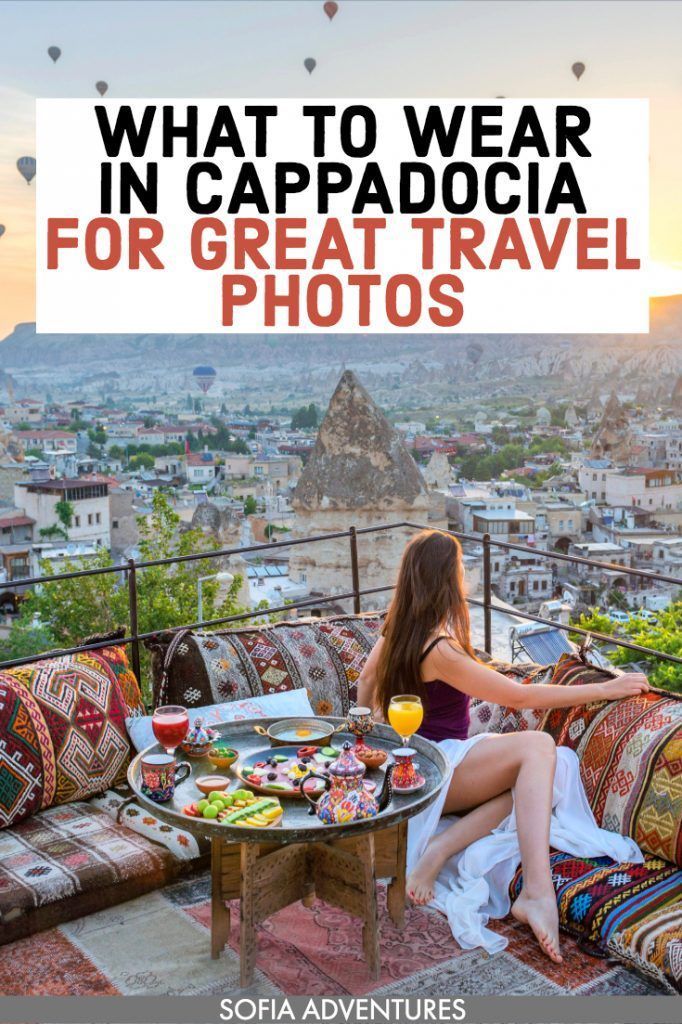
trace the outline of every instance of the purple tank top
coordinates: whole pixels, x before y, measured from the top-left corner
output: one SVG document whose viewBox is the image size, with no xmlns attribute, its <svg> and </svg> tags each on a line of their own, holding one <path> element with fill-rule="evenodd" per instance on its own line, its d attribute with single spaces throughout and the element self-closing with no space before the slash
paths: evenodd
<svg viewBox="0 0 682 1024">
<path fill-rule="evenodd" d="M 424 718 L 418 733 L 425 738 L 435 742 L 447 739 L 464 739 L 468 738 L 469 720 L 469 696 L 439 679 L 424 684 L 426 692 L 424 703 Z M 425 649 L 420 660 L 423 660 L 438 642 L 447 637 L 438 637 Z"/>
</svg>

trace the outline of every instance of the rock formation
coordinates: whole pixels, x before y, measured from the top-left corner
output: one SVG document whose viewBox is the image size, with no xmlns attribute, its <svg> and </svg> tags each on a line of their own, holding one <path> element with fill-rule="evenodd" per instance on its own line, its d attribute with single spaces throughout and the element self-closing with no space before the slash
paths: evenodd
<svg viewBox="0 0 682 1024">
<path fill-rule="evenodd" d="M 239 547 L 242 533 L 242 525 L 231 509 L 218 507 L 208 500 L 196 505 L 189 528 L 200 530 L 214 541 L 216 549 L 221 549 Z M 222 557 L 206 561 L 206 576 L 213 572 L 226 571 L 243 578 L 238 597 L 239 603 L 248 607 L 250 603 L 247 573 L 247 564 L 240 554 Z"/>
<path fill-rule="evenodd" d="M 438 451 L 434 451 L 431 456 L 429 461 L 423 472 L 424 479 L 428 486 L 435 489 L 443 490 L 449 487 L 450 484 L 454 482 L 455 477 L 447 456 L 444 452 Z"/>
<path fill-rule="evenodd" d="M 627 463 L 630 456 L 633 442 L 628 413 L 622 407 L 616 394 L 612 392 L 607 402 L 598 428 L 593 441 L 590 454 L 596 458 L 608 458 L 617 463 Z"/>
<path fill-rule="evenodd" d="M 579 421 L 574 404 L 570 402 L 565 411 L 564 421 L 567 428 L 572 429 L 576 427 Z"/>
<path fill-rule="evenodd" d="M 674 413 L 678 415 L 682 414 L 682 376 L 678 376 L 670 399 L 670 406 Z"/>
<path fill-rule="evenodd" d="M 347 530 L 352 524 L 358 528 L 405 520 L 427 522 L 430 504 L 428 490 L 421 473 L 399 435 L 352 372 L 345 371 L 332 397 L 315 445 L 295 489 L 293 503 L 296 514 L 295 537 Z M 334 595 L 352 590 L 349 539 L 341 538 L 293 548 L 289 571 L 292 579 L 304 579 L 311 594 Z M 414 531 L 395 530 L 358 537 L 360 589 L 390 585 L 393 581 L 405 542 Z M 389 597 L 387 593 L 363 598 L 363 609 L 384 607 Z"/>
</svg>

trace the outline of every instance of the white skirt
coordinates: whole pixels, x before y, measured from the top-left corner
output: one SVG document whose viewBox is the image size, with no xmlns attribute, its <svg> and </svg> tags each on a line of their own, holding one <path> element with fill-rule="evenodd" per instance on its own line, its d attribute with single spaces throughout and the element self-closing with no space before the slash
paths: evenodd
<svg viewBox="0 0 682 1024">
<path fill-rule="evenodd" d="M 510 910 L 509 886 L 521 861 L 514 806 L 511 813 L 494 831 L 478 840 L 448 861 L 438 876 L 434 889 L 434 898 L 430 904 L 446 915 L 454 937 L 463 949 L 481 947 L 491 954 L 505 949 L 508 940 L 486 927 L 489 920 L 506 917 Z M 550 846 L 573 855 L 588 857 L 606 856 L 617 862 L 643 863 L 643 855 L 633 839 L 599 828 L 589 806 L 579 772 L 578 758 L 570 748 L 558 747 L 550 831 Z M 424 811 L 410 820 L 408 829 L 407 870 L 412 871 L 432 836 L 457 820 L 456 816 L 441 817 L 452 774 L 476 743 L 495 740 L 495 736 L 483 733 L 464 740 L 447 739 L 438 744 L 450 763 L 450 772 L 437 800 Z"/>
</svg>

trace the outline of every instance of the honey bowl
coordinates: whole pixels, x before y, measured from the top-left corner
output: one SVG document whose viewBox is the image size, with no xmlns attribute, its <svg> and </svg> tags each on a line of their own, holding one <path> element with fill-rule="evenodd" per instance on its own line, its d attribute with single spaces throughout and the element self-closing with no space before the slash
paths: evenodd
<svg viewBox="0 0 682 1024">
<path fill-rule="evenodd" d="M 219 792 L 227 789 L 231 781 L 228 777 L 216 774 L 208 774 L 200 776 L 195 779 L 195 785 L 201 792 L 207 795 L 212 792 Z"/>
<path fill-rule="evenodd" d="M 208 751 L 207 758 L 215 768 L 226 769 L 230 767 L 236 760 L 238 756 L 238 752 L 233 748 L 223 745 L 214 745 Z"/>
</svg>

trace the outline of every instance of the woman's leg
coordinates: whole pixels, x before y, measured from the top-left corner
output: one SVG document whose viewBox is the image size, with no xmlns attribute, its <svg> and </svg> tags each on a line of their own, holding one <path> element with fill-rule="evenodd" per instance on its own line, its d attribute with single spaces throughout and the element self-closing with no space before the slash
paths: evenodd
<svg viewBox="0 0 682 1024">
<path fill-rule="evenodd" d="M 406 880 L 407 893 L 413 903 L 420 905 L 428 904 L 433 899 L 433 886 L 438 875 L 445 864 L 450 858 L 465 849 L 475 841 L 493 831 L 510 813 L 512 806 L 511 792 L 507 791 L 470 811 L 457 821 L 431 839 L 417 864 Z"/>
<path fill-rule="evenodd" d="M 545 953 L 556 962 L 561 962 L 558 929 L 558 914 L 549 861 L 549 833 L 556 754 L 555 741 L 547 734 L 534 731 L 489 737 L 474 746 L 454 771 L 444 806 L 444 813 L 462 813 L 487 802 L 508 790 L 514 789 L 516 819 L 523 869 L 523 890 L 511 911 L 516 917 L 531 927 Z"/>
</svg>

